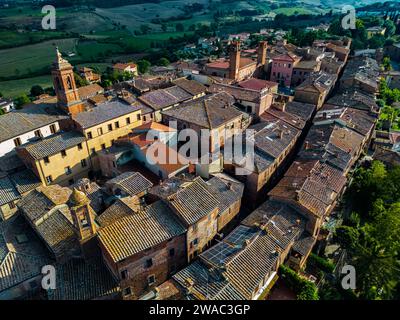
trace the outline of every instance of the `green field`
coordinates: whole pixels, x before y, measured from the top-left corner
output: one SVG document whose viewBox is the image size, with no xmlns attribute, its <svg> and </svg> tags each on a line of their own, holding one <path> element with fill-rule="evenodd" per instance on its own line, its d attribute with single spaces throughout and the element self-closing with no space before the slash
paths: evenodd
<svg viewBox="0 0 400 320">
<path fill-rule="evenodd" d="M 323 10 L 317 8 L 313 8 L 295 7 L 291 7 L 289 8 L 279 8 L 272 11 L 276 13 L 277 14 L 284 14 L 290 16 L 288 15 L 305 14 L 314 14 L 321 13 Z"/>
<path fill-rule="evenodd" d="M 76 47 L 77 39 L 63 39 L 61 40 L 57 40 L 47 41 L 37 44 L 14 48 L 8 49 L 0 50 L 1 61 L 0 78 L 6 78 L 12 76 L 19 76 L 30 75 L 50 68 L 51 63 L 55 60 L 55 51 L 54 47 L 58 46 L 61 52 L 65 53 L 72 52 L 76 52 Z"/>
<path fill-rule="evenodd" d="M 0 91 L 5 97 L 9 97 L 14 98 L 22 94 L 29 94 L 30 89 L 34 85 L 40 85 L 44 88 L 52 86 L 51 75 L 45 75 L 47 76 L 42 76 L 17 80 L 6 81 L 0 82 Z"/>
<path fill-rule="evenodd" d="M 44 41 L 51 39 L 62 38 L 66 38 L 67 36 L 66 32 L 52 31 L 42 31 L 32 32 L 22 31 L 20 32 L 16 31 L 4 30 L 0 30 L 0 49 L 32 44 Z"/>
</svg>

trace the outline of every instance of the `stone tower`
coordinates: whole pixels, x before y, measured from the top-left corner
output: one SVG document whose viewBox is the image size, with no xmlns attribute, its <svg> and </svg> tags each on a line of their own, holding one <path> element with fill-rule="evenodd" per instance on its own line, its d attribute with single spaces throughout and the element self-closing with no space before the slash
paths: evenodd
<svg viewBox="0 0 400 320">
<path fill-rule="evenodd" d="M 237 80 L 240 66 L 240 42 L 236 40 L 232 42 L 230 46 L 229 57 L 229 78 Z"/>
<path fill-rule="evenodd" d="M 69 114 L 75 114 L 84 111 L 84 107 L 79 95 L 74 78 L 73 68 L 69 62 L 62 57 L 57 47 L 56 50 L 56 59 L 52 65 L 52 76 L 54 87 L 57 97 L 58 102 L 57 103 L 59 107 Z"/>
<path fill-rule="evenodd" d="M 72 193 L 69 199 L 69 205 L 74 226 L 81 244 L 87 240 L 92 238 L 96 233 L 96 226 L 94 221 L 94 217 L 92 209 L 90 206 L 90 201 L 84 193 L 74 188 Z"/>
<path fill-rule="evenodd" d="M 258 44 L 257 61 L 258 65 L 265 65 L 266 61 L 267 47 L 267 42 L 265 41 L 260 41 L 259 46 Z"/>
</svg>

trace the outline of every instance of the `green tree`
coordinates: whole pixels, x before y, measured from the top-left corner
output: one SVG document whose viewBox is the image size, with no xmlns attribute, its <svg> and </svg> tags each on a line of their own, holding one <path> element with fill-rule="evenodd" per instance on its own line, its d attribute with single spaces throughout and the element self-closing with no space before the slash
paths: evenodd
<svg viewBox="0 0 400 320">
<path fill-rule="evenodd" d="M 89 83 L 86 79 L 82 78 L 79 74 L 75 73 L 74 74 L 74 78 L 76 83 L 78 87 L 86 86 L 90 84 Z"/>
<path fill-rule="evenodd" d="M 392 69 L 391 62 L 389 57 L 384 57 L 382 62 L 383 68 L 384 66 L 385 71 L 391 71 Z"/>
<path fill-rule="evenodd" d="M 177 23 L 175 27 L 176 27 L 176 31 L 178 32 L 182 32 L 186 29 L 184 29 L 184 25 L 181 23 Z"/>
<path fill-rule="evenodd" d="M 44 89 L 39 85 L 36 85 L 32 86 L 30 90 L 30 94 L 32 97 L 36 97 L 43 94 L 44 93 Z"/>
<path fill-rule="evenodd" d="M 17 97 L 14 101 L 16 109 L 21 109 L 23 105 L 24 105 L 31 102 L 31 101 L 27 95 L 25 94 L 22 95 Z"/>
<path fill-rule="evenodd" d="M 139 72 L 142 74 L 147 73 L 151 65 L 151 64 L 148 60 L 142 59 L 137 62 Z"/>
<path fill-rule="evenodd" d="M 396 31 L 396 26 L 392 20 L 385 20 L 384 25 L 382 25 L 386 28 L 385 35 L 388 38 L 394 35 Z"/>
<path fill-rule="evenodd" d="M 163 57 L 158 60 L 158 65 L 161 66 L 167 66 L 171 63 L 170 62 L 167 58 Z"/>
</svg>

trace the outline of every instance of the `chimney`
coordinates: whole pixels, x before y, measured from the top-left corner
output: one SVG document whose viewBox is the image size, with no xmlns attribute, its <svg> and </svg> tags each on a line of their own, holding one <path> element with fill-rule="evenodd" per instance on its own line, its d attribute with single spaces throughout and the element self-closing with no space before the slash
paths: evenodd
<svg viewBox="0 0 400 320">
<path fill-rule="evenodd" d="M 258 65 L 265 65 L 266 61 L 267 43 L 266 41 L 260 41 L 258 48 L 258 54 L 257 59 Z"/>
<path fill-rule="evenodd" d="M 229 61 L 229 78 L 232 79 L 237 80 L 239 70 L 240 66 L 240 41 L 233 41 L 231 45 L 230 44 Z"/>
</svg>

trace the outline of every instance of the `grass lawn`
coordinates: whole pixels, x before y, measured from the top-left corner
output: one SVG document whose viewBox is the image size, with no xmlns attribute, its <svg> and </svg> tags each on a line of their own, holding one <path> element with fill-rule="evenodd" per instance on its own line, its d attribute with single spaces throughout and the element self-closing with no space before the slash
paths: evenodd
<svg viewBox="0 0 400 320">
<path fill-rule="evenodd" d="M 1 62 L 0 73 L 0 77 L 20 76 L 27 75 L 49 69 L 55 58 L 55 46 L 59 47 L 61 52 L 72 52 L 76 51 L 76 47 L 77 39 L 64 39 L 47 41 L 32 45 L 0 50 Z"/>
<path fill-rule="evenodd" d="M 86 61 L 92 61 L 94 62 L 100 58 L 112 55 L 116 53 L 120 53 L 124 50 L 117 44 L 107 43 L 101 43 L 94 41 L 80 41 L 77 47 L 77 51 L 81 60 Z"/>
<path fill-rule="evenodd" d="M 5 97 L 9 97 L 14 98 L 24 93 L 29 94 L 30 90 L 33 85 L 39 85 L 44 88 L 52 86 L 52 82 L 50 74 L 49 75 L 36 77 L 17 80 L 6 81 L 0 82 L 0 91 Z"/>
<path fill-rule="evenodd" d="M 4 30 L 0 30 L 0 49 L 8 47 L 20 46 L 25 45 L 36 43 L 47 40 L 51 39 L 60 38 L 66 38 L 67 36 L 65 32 L 54 31 L 50 31 L 24 32 L 20 32 L 3 29 Z"/>
<path fill-rule="evenodd" d="M 323 10 L 317 8 L 311 9 L 310 7 L 310 9 L 302 7 L 289 7 L 287 8 L 279 8 L 272 11 L 276 13 L 277 14 L 294 15 L 299 14 L 317 14 L 323 11 Z"/>
<path fill-rule="evenodd" d="M 184 32 L 171 32 L 159 33 L 155 33 L 137 36 L 134 37 L 137 39 L 142 39 L 160 41 L 164 41 L 169 40 L 172 36 L 172 38 L 176 38 L 184 36 L 185 34 L 188 35 L 192 35 L 193 33 L 194 32 L 186 31 Z"/>
</svg>

